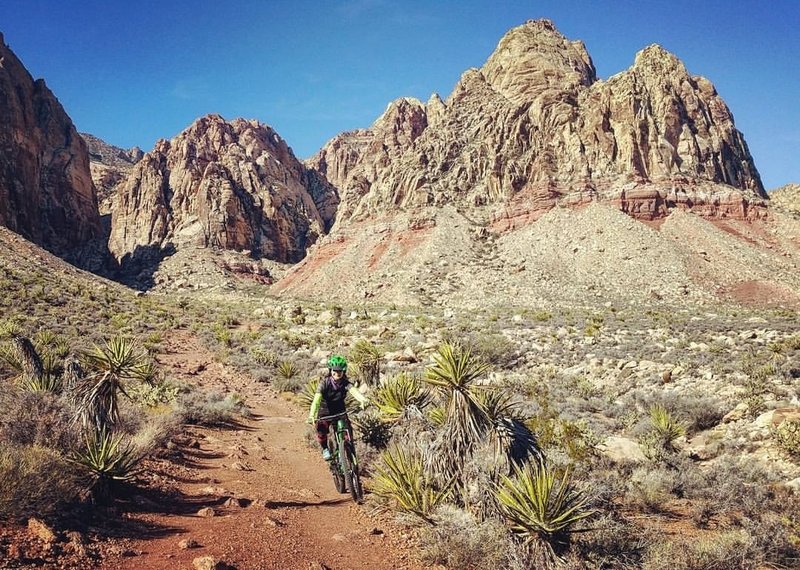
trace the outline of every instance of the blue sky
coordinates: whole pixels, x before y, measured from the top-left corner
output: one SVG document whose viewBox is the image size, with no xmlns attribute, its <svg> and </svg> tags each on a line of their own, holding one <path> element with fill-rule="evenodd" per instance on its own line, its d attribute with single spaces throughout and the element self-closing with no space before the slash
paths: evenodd
<svg viewBox="0 0 800 570">
<path fill-rule="evenodd" d="M 79 128 L 118 146 L 151 149 L 158 138 L 171 138 L 203 114 L 218 113 L 227 118 L 255 118 L 274 127 L 301 158 L 308 157 L 338 132 L 369 126 L 395 97 L 412 96 L 426 101 L 433 91 L 446 98 L 465 69 L 482 66 L 506 31 L 531 19 L 549 17 L 566 38 L 583 40 L 602 79 L 631 67 L 636 51 L 658 42 L 685 62 L 689 72 L 710 79 L 733 112 L 738 130 L 742 131 L 768 190 L 800 179 L 800 1 L 686 0 L 485 1 L 293 0 L 193 0 L 127 1 L 0 0 L 0 27 L 6 42 L 36 78 L 43 77 Z"/>
</svg>

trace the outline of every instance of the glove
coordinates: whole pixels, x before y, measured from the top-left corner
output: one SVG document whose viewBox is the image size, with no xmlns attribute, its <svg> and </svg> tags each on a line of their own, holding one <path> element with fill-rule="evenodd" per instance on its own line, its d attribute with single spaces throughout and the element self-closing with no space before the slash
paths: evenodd
<svg viewBox="0 0 800 570">
<path fill-rule="evenodd" d="M 314 422 L 314 418 L 311 416 L 310 416 L 306 419 L 306 423 L 309 424 L 313 424 Z"/>
</svg>

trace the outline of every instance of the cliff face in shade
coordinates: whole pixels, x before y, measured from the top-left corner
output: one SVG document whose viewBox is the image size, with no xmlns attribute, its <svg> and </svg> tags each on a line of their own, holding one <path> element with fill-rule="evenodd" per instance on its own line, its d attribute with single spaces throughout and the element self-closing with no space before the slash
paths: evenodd
<svg viewBox="0 0 800 570">
<path fill-rule="evenodd" d="M 748 219 L 763 216 L 766 194 L 743 137 L 735 127 L 731 113 L 708 80 L 691 75 L 676 57 L 655 44 L 638 53 L 631 68 L 604 81 L 597 79 L 593 62 L 582 43 L 566 40 L 547 19 L 527 23 L 508 32 L 483 67 L 465 72 L 445 102 L 435 95 L 426 103 L 406 98 L 394 101 L 370 128 L 341 134 L 330 141 L 308 163 L 325 175 L 340 192 L 342 202 L 336 221 L 358 220 L 393 208 L 453 204 L 463 210 L 487 207 L 500 228 L 535 219 L 558 203 L 579 204 L 595 200 L 611 203 L 635 217 L 649 219 L 663 217 L 673 208 L 688 209 L 709 217 Z"/>
<path fill-rule="evenodd" d="M 253 255 L 283 262 L 295 262 L 303 257 L 307 248 L 331 227 L 339 199 L 332 187 L 316 173 L 308 170 L 297 160 L 288 146 L 271 128 L 258 122 L 239 119 L 229 122 L 215 114 L 200 119 L 170 141 L 162 140 L 136 164 L 114 199 L 109 248 L 118 260 L 136 258 L 137 254 L 171 247 L 198 246 L 250 251 Z"/>
<path fill-rule="evenodd" d="M 42 80 L 34 80 L 0 35 L 0 224 L 56 254 L 66 254 L 85 245 L 102 234 L 95 192 L 90 174 L 87 147 L 59 102 Z"/>
</svg>

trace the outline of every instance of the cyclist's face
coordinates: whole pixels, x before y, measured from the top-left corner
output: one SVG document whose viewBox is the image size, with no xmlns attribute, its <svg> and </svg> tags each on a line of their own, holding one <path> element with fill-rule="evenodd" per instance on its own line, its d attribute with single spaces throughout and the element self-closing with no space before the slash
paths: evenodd
<svg viewBox="0 0 800 570">
<path fill-rule="evenodd" d="M 332 370 L 331 373 L 332 378 L 338 380 L 342 378 L 344 374 L 343 371 Z"/>
</svg>

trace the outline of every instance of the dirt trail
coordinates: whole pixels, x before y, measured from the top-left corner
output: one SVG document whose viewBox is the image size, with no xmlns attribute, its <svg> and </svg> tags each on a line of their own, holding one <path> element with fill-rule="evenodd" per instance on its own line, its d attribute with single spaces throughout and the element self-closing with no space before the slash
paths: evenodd
<svg viewBox="0 0 800 570">
<path fill-rule="evenodd" d="M 279 568 L 284 569 L 416 569 L 424 567 L 414 560 L 408 537 L 386 521 L 369 516 L 364 508 L 355 505 L 347 495 L 336 493 L 327 466 L 306 440 L 305 412 L 271 393 L 267 387 L 223 368 L 197 340 L 187 334 L 173 338 L 160 364 L 174 377 L 208 388 L 232 389 L 242 394 L 255 415 L 234 429 L 193 429 L 178 450 L 183 457 L 182 471 L 170 473 L 165 479 L 177 479 L 180 500 L 159 506 L 158 501 L 141 497 L 132 501 L 141 507 L 128 514 L 129 527 L 142 529 L 140 533 L 120 540 L 116 554 L 105 559 L 102 569 L 130 569 L 191 568 L 196 557 L 210 556 L 240 570 Z M 214 508 L 216 516 L 202 517 L 197 512 L 206 507 Z M 194 540 L 200 547 L 180 548 L 180 541 Z"/>
</svg>

